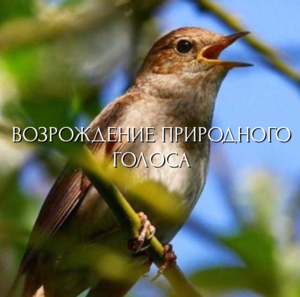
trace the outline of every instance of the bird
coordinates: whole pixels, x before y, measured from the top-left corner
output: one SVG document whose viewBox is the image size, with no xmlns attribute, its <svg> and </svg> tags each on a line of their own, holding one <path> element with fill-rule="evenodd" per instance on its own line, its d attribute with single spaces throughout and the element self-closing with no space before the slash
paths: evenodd
<svg viewBox="0 0 300 297">
<path fill-rule="evenodd" d="M 222 82 L 232 68 L 252 66 L 248 63 L 232 61 L 223 61 L 218 58 L 222 51 L 249 32 L 240 32 L 229 35 L 219 34 L 205 29 L 194 27 L 184 27 L 172 31 L 159 39 L 150 50 L 140 68 L 132 84 L 124 94 L 105 107 L 91 123 L 88 135 L 94 137 L 98 129 L 105 131 L 110 127 L 126 128 L 155 127 L 155 142 L 150 143 L 137 138 L 135 142 L 126 141 L 126 136 L 115 142 L 91 142 L 86 145 L 98 161 L 111 156 L 116 152 L 123 153 L 130 152 L 138 156 L 143 153 L 147 160 L 155 152 L 166 154 L 173 152 L 186 155 L 190 165 L 174 166 L 141 166 L 126 169 L 128 173 L 136 175 L 138 181 L 153 181 L 177 197 L 166 205 L 172 216 L 158 214 L 156 208 L 149 207 L 137 197 L 130 195 L 130 187 L 123 186 L 120 190 L 141 218 L 143 228 L 142 233 L 149 230 L 165 245 L 169 244 L 188 218 L 197 202 L 206 182 L 210 151 L 210 142 L 207 135 L 203 135 L 201 141 L 194 141 L 193 137 L 186 139 L 181 135 L 177 141 L 161 141 L 163 127 L 167 129 L 166 138 L 171 137 L 177 126 L 190 132 L 194 131 L 198 138 L 199 130 L 194 127 L 211 128 L 216 99 Z M 107 205 L 83 171 L 72 163 L 68 163 L 48 194 L 36 221 L 9 296 L 13 296 L 22 277 L 25 278 L 21 297 L 74 297 L 89 289 L 88 297 L 104 296 L 117 297 L 124 296 L 131 288 L 149 269 L 151 262 L 146 253 L 141 252 L 148 246 L 141 247 L 134 253 L 128 247 L 128 241 L 124 235 L 124 231 Z M 152 204 L 160 206 L 162 202 L 154 196 Z M 170 156 L 169 163 L 176 162 L 175 156 Z M 105 132 L 103 136 L 106 140 L 109 134 Z M 125 161 L 131 163 L 130 156 Z M 152 240 L 143 237 L 142 241 Z M 180 219 L 176 220 L 176 213 Z"/>
</svg>

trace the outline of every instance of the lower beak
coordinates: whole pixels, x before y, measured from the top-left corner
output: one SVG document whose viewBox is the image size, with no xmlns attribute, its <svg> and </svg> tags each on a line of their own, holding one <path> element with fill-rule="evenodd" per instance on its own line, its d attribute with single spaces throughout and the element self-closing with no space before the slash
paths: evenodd
<svg viewBox="0 0 300 297">
<path fill-rule="evenodd" d="M 245 67 L 254 66 L 251 64 L 242 62 L 230 61 L 224 61 L 218 60 L 218 58 L 222 51 L 232 44 L 237 40 L 242 37 L 250 33 L 248 32 L 241 32 L 226 36 L 224 39 L 219 42 L 215 43 L 211 45 L 207 46 L 201 50 L 197 56 L 197 60 L 200 62 L 201 61 L 205 61 L 210 63 L 216 66 L 220 65 L 228 69 L 231 69 L 235 67 Z"/>
</svg>

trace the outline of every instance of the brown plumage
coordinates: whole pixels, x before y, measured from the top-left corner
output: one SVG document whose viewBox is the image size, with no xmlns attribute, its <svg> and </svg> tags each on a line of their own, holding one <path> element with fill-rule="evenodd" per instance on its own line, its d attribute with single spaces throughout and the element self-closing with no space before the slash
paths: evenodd
<svg viewBox="0 0 300 297">
<path fill-rule="evenodd" d="M 90 143 L 89 147 L 98 161 L 116 151 L 134 153 L 138 156 L 142 152 L 148 157 L 154 152 L 168 153 L 172 151 L 187 154 L 192 168 L 171 168 L 167 166 L 160 168 L 146 168 L 142 167 L 129 169 L 143 180 L 153 180 L 180 198 L 169 206 L 171 212 L 181 214 L 182 220 L 171 221 L 160 215 L 153 209 L 148 209 L 139 201 L 129 195 L 130 189 L 120 189 L 136 210 L 145 212 L 157 230 L 156 236 L 164 243 L 168 243 L 179 230 L 195 205 L 205 183 L 209 153 L 209 141 L 205 136 L 201 143 L 190 140 L 186 144 L 181 136 L 179 143 L 161 143 L 161 127 L 205 127 L 210 128 L 215 101 L 220 84 L 230 68 L 248 65 L 240 62 L 223 62 L 216 59 L 221 51 L 243 34 L 228 37 L 198 28 L 182 28 L 168 34 L 157 42 L 150 51 L 132 86 L 125 95 L 117 99 L 104 109 L 92 123 L 89 133 L 91 140 L 98 127 L 104 132 L 109 127 L 137 127 L 156 127 L 156 144 L 138 142 L 132 143 L 125 142 L 112 144 Z M 99 296 L 122 297 L 149 267 L 149 259 L 143 255 L 134 257 L 127 247 L 127 241 L 117 220 L 82 171 L 72 165 L 68 165 L 56 182 L 46 199 L 34 227 L 15 282 L 11 292 L 11 296 L 21 276 L 25 275 L 25 282 L 22 297 L 74 297 L 90 287 L 89 297 Z"/>
</svg>

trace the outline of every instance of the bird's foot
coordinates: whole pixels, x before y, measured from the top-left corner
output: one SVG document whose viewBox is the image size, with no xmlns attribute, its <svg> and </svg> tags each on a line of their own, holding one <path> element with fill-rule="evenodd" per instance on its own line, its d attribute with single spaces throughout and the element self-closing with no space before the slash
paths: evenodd
<svg viewBox="0 0 300 297">
<path fill-rule="evenodd" d="M 159 269 L 156 276 L 152 279 L 152 283 L 154 281 L 162 275 L 166 270 L 169 266 L 177 263 L 177 257 L 174 251 L 173 250 L 173 246 L 170 244 L 166 244 L 168 245 L 164 245 L 164 252 L 165 250 L 164 257 L 165 259 L 163 264 L 162 265 Z"/>
<path fill-rule="evenodd" d="M 150 241 L 154 236 L 156 231 L 155 227 L 151 224 L 146 215 L 142 212 L 141 211 L 138 215 L 141 221 L 141 227 L 139 231 L 139 237 L 135 238 L 128 243 L 130 249 L 136 254 L 137 254 L 144 251 L 148 249 L 149 245 L 150 244 L 145 245 L 145 243 Z"/>
</svg>

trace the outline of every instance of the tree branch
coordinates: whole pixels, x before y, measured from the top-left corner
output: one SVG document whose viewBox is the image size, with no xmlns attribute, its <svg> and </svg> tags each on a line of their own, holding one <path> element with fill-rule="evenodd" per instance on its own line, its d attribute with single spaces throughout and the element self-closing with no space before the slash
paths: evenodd
<svg viewBox="0 0 300 297">
<path fill-rule="evenodd" d="M 261 54 L 264 58 L 267 64 L 279 73 L 292 82 L 299 88 L 300 86 L 300 74 L 295 71 L 292 67 L 288 66 L 276 52 L 270 46 L 266 44 L 261 40 L 253 36 L 249 35 L 245 37 L 246 42 L 255 50 Z M 246 31 L 245 27 L 240 23 L 238 19 L 219 5 L 210 0 L 192 0 L 199 5 L 200 9 L 204 10 L 210 13 L 216 17 L 224 24 L 228 27 L 236 31 Z"/>
<path fill-rule="evenodd" d="M 111 19 L 118 11 L 120 8 L 112 5 L 105 5 L 105 10 L 102 4 L 96 2 L 91 5 L 80 5 L 76 6 L 72 9 L 62 9 L 58 12 L 54 12 L 48 19 L 38 19 L 26 18 L 8 22 L 0 27 L 0 52 L 17 49 L 24 46 L 28 46 L 32 44 L 53 40 L 68 34 L 80 33 L 96 27 L 99 27 Z M 244 38 L 249 45 L 263 56 L 268 65 L 300 88 L 300 74 L 296 72 L 293 68 L 286 64 L 278 54 L 267 44 L 255 37 L 249 35 Z M 205 10 L 219 19 L 223 24 L 232 29 L 238 31 L 244 31 L 245 29 L 238 19 L 233 16 L 226 10 L 219 5 L 210 0 L 192 0 L 203 10 Z"/>
<path fill-rule="evenodd" d="M 102 4 L 96 2 L 92 5 L 79 5 L 71 9 L 61 9 L 58 11 L 53 12 L 47 17 L 43 19 L 37 18 L 25 18 L 12 21 L 6 23 L 0 27 L 0 50 L 1 52 L 18 49 L 18 48 L 38 43 L 57 39 L 65 35 L 83 32 L 96 27 L 100 27 L 111 19 L 111 17 L 118 11 L 112 6 L 103 8 Z"/>
<path fill-rule="evenodd" d="M 85 32 L 94 28 L 99 28 L 108 23 L 135 10 L 137 15 L 142 19 L 151 15 L 154 10 L 167 0 L 157 0 L 149 2 L 144 2 L 140 3 L 133 0 L 122 3 L 117 1 L 95 1 L 74 5 L 72 8 L 61 8 L 55 11 L 46 12 L 46 16 L 31 18 L 22 18 L 4 23 L 0 28 L 0 51 L 3 52 L 13 50 L 24 47 L 43 42 L 54 40 L 70 34 Z"/>
<path fill-rule="evenodd" d="M 94 158 L 88 149 L 84 148 L 83 151 L 73 156 L 73 162 L 79 165 L 111 209 L 119 221 L 124 226 L 128 236 L 128 240 L 138 237 L 140 226 L 140 220 L 136 213 L 132 208 L 128 202 L 119 191 L 106 176 L 103 170 L 94 160 Z M 179 296 L 192 297 L 201 297 L 201 295 L 185 276 L 178 265 L 172 264 L 163 273 L 175 291 Z M 147 250 L 149 256 L 158 268 L 159 268 L 163 265 L 165 256 L 163 247 L 156 237 L 153 237 Z"/>
</svg>

